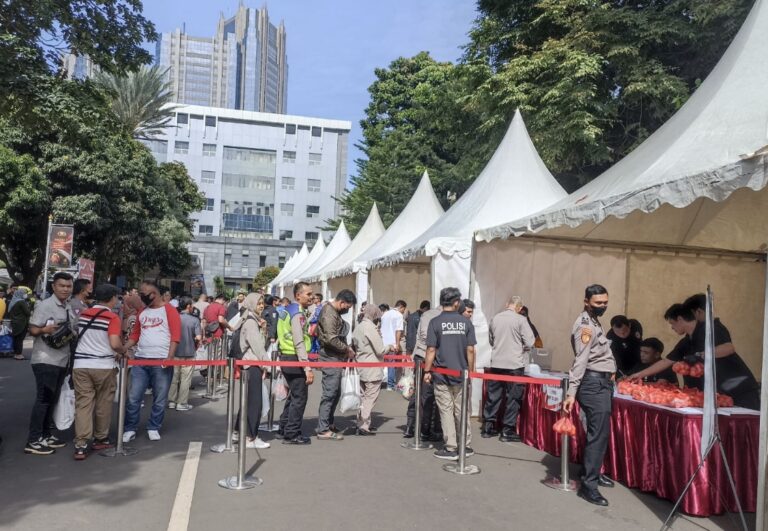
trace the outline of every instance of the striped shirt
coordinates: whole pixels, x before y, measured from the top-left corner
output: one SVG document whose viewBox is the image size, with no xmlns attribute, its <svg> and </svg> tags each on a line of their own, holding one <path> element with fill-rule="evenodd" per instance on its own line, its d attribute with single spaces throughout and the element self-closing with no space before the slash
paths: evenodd
<svg viewBox="0 0 768 531">
<path fill-rule="evenodd" d="M 91 369 L 112 369 L 116 367 L 115 354 L 110 345 L 109 336 L 113 335 L 120 337 L 122 332 L 121 321 L 118 315 L 109 310 L 106 306 L 94 305 L 94 307 L 83 310 L 79 317 L 78 330 L 80 335 L 76 350 L 73 368 L 78 369 L 84 368 Z M 98 315 L 87 330 L 84 329 L 98 313 Z"/>
</svg>

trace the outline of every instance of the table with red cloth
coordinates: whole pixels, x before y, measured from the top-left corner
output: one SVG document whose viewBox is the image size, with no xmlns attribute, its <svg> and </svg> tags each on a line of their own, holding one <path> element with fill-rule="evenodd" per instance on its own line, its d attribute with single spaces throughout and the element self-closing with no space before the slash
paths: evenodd
<svg viewBox="0 0 768 531">
<path fill-rule="evenodd" d="M 604 472 L 610 477 L 629 487 L 653 493 L 662 498 L 675 501 L 700 462 L 702 418 L 701 414 L 685 414 L 615 395 L 611 420 L 611 433 L 604 463 Z M 718 417 L 720 434 L 743 510 L 750 512 L 756 511 L 759 435 L 759 415 L 722 415 Z M 707 516 L 737 511 L 737 506 L 730 488 L 719 449 L 714 447 L 705 465 L 682 501 L 681 511 L 694 516 Z M 528 385 L 518 424 L 519 432 L 524 443 L 555 456 L 560 456 L 561 438 L 551 429 L 559 414 L 545 408 L 546 396 L 542 385 Z M 579 420 L 578 406 L 570 413 L 578 432 L 577 437 L 570 439 L 569 458 L 571 462 L 580 463 L 585 433 Z"/>
</svg>

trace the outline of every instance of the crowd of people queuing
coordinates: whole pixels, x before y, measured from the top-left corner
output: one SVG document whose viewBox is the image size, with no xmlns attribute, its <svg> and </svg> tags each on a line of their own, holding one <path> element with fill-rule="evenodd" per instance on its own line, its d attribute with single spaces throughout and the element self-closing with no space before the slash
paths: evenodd
<svg viewBox="0 0 768 531">
<path fill-rule="evenodd" d="M 53 276 L 52 295 L 31 307 L 31 290 L 18 286 L 0 308 L 10 320 L 15 354 L 23 359 L 22 344 L 27 331 L 34 339 L 30 361 L 37 386 L 25 453 L 46 456 L 67 445 L 63 434 L 53 429 L 52 414 L 64 379 L 70 376 L 76 399 L 74 458 L 85 459 L 90 451 L 113 446 L 109 433 L 116 383 L 116 362 L 126 355 L 138 360 L 192 359 L 203 343 L 231 333 L 230 355 L 239 359 L 301 361 L 308 366 L 280 368 L 288 390 L 275 438 L 287 445 L 307 445 L 312 439 L 301 431 L 310 387 L 320 376 L 320 402 L 314 436 L 321 441 L 343 441 L 343 429 L 336 424 L 335 413 L 341 394 L 342 368 L 312 368 L 309 356 L 314 353 L 321 362 L 381 362 L 388 353 L 405 354 L 424 366 L 419 405 L 413 392 L 409 398 L 403 437 L 412 438 L 419 429 L 422 440 L 444 443 L 433 453 L 439 459 L 458 460 L 460 414 L 464 398 L 461 378 L 442 374 L 434 369 L 476 370 L 475 303 L 450 286 L 441 290 L 437 308 L 425 299 L 411 313 L 405 300 L 397 300 L 392 307 L 362 300 L 355 320 L 345 316 L 359 304 L 353 291 L 344 289 L 327 302 L 303 281 L 293 285 L 293 300 L 239 290 L 230 302 L 225 295 L 173 298 L 168 289 L 149 281 L 121 294 L 110 283 L 92 288 L 89 281 L 75 280 L 66 272 Z M 706 297 L 698 294 L 670 307 L 663 317 L 681 340 L 663 359 L 665 345 L 656 337 L 644 337 L 642 323 L 623 315 L 613 316 L 606 334 L 600 321 L 608 306 L 608 291 L 598 284 L 586 287 L 583 310 L 572 327 L 573 363 L 569 373 L 570 384 L 562 405 L 567 413 L 578 401 L 584 418 L 586 441 L 580 496 L 593 504 L 608 505 L 597 486 L 610 487 L 614 483 L 599 472 L 607 444 L 614 380 L 621 379 L 679 382 L 671 367 L 678 360 L 694 363 L 703 359 Z M 194 367 L 153 365 L 131 366 L 123 438 L 127 443 L 137 436 L 145 395 L 151 390 L 152 402 L 145 428 L 149 440 L 158 441 L 166 410 L 190 411 L 189 393 Z M 490 363 L 484 372 L 503 375 L 523 376 L 531 350 L 545 345 L 520 296 L 511 296 L 505 308 L 489 320 Z M 490 380 L 487 384 L 481 415 L 481 436 L 515 444 L 521 440 L 517 425 L 526 390 L 525 384 Z M 735 349 L 727 328 L 715 318 L 716 390 L 732 397 L 736 406 L 759 409 L 759 385 Z M 398 381 L 395 370 L 370 367 L 359 370 L 361 403 L 352 433 L 358 436 L 376 435 L 372 414 L 381 390 L 394 390 Z M 269 368 L 253 366 L 242 369 L 259 373 L 249 378 L 247 433 L 234 433 L 235 442 L 242 438 L 248 448 L 265 449 L 271 445 L 258 436 L 262 405 L 262 379 L 271 377 Z M 703 388 L 703 379 L 685 375 L 684 385 Z M 472 456 L 472 429 L 467 426 L 466 457 Z M 416 427 L 416 407 L 421 407 L 421 425 Z M 65 328 L 74 332 L 67 343 Z"/>
</svg>

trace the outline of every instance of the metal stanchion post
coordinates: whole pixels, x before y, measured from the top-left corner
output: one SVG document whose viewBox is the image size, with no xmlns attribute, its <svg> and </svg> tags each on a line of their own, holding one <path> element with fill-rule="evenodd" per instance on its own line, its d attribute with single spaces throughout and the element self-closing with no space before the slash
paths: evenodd
<svg viewBox="0 0 768 531">
<path fill-rule="evenodd" d="M 223 382 L 226 376 L 224 367 L 218 367 L 218 380 L 216 386 L 216 392 L 224 391 L 229 387 Z M 229 354 L 229 336 L 225 333 L 222 338 L 222 343 L 220 355 L 220 360 L 227 359 Z"/>
<path fill-rule="evenodd" d="M 214 368 L 211 364 L 207 366 L 206 385 L 206 390 L 205 394 L 201 395 L 202 398 L 205 398 L 216 401 L 219 398 L 215 395 L 213 383 L 213 374 Z M 208 361 L 214 361 L 215 353 L 215 345 L 217 340 L 215 339 L 208 344 L 207 349 L 208 356 L 207 357 Z"/>
<path fill-rule="evenodd" d="M 249 369 L 242 369 L 240 376 L 240 414 L 238 452 L 238 456 L 237 475 L 222 479 L 218 482 L 219 486 L 232 490 L 246 490 L 262 484 L 263 482 L 260 478 L 252 476 L 246 476 L 245 472 L 246 460 L 247 426 L 248 408 L 247 399 L 248 391 Z"/>
<path fill-rule="evenodd" d="M 274 422 L 274 413 L 275 399 L 273 393 L 272 394 L 273 384 L 277 375 L 277 367 L 272 365 L 270 372 L 270 380 L 268 386 L 270 405 L 266 423 L 260 425 L 258 429 L 269 432 L 275 432 L 279 431 L 279 424 Z M 276 361 L 278 356 L 278 350 L 276 345 L 273 345 L 271 357 L 271 361 Z"/>
<path fill-rule="evenodd" d="M 228 367 L 229 371 L 228 378 L 227 416 L 227 429 L 226 442 L 223 444 L 216 444 L 211 447 L 211 451 L 217 453 L 230 452 L 234 452 L 235 448 L 232 443 L 233 432 L 234 428 L 235 373 L 235 358 L 228 358 Z"/>
<path fill-rule="evenodd" d="M 128 456 L 136 454 L 138 450 L 124 445 L 123 442 L 125 415 L 125 411 L 127 396 L 127 357 L 122 357 L 119 362 L 118 385 L 118 428 L 116 446 L 113 448 L 106 449 L 100 452 L 100 455 L 107 457 L 114 457 L 119 455 Z"/>
<path fill-rule="evenodd" d="M 443 466 L 444 470 L 460 475 L 471 475 L 480 473 L 479 467 L 475 465 L 466 465 L 466 438 L 468 423 L 469 387 L 469 371 L 465 369 L 462 376 L 462 399 L 458 440 L 458 450 L 459 456 L 458 463 L 450 463 Z"/>
<path fill-rule="evenodd" d="M 566 434 L 561 434 L 561 473 L 560 478 L 552 476 L 544 480 L 544 485 L 557 490 L 566 491 L 575 491 L 579 487 L 577 482 L 569 479 L 569 436 Z M 561 385 L 563 400 L 567 397 L 568 387 L 568 379 L 564 377 L 561 381 Z"/>
<path fill-rule="evenodd" d="M 414 450 L 421 450 L 434 448 L 432 444 L 421 441 L 422 404 L 421 397 L 423 381 L 423 368 L 421 362 L 415 356 L 414 361 L 415 409 L 415 417 L 414 438 L 412 442 L 407 442 L 401 443 L 401 447 Z"/>
</svg>

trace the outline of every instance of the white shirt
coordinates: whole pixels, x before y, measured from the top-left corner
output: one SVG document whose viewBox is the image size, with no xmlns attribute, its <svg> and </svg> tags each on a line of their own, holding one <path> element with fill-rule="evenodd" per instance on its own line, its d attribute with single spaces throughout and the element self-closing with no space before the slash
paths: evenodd
<svg viewBox="0 0 768 531">
<path fill-rule="evenodd" d="M 383 314 L 381 320 L 381 334 L 385 345 L 393 345 L 397 346 L 396 335 L 396 331 L 404 331 L 404 321 L 403 316 L 397 309 L 391 309 Z"/>
</svg>

